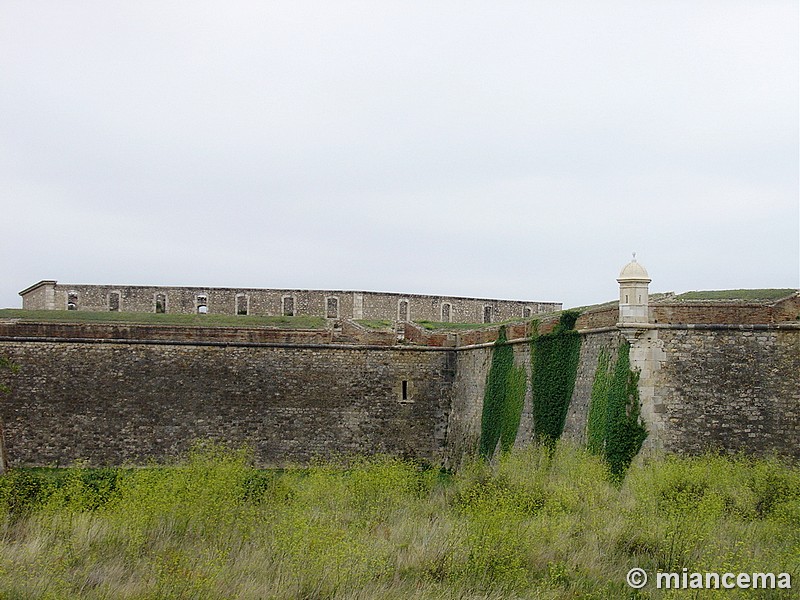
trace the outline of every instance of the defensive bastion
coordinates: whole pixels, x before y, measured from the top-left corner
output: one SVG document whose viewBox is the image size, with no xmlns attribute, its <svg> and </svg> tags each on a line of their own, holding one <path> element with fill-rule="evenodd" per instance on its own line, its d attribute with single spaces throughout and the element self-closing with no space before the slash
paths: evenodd
<svg viewBox="0 0 800 600">
<path fill-rule="evenodd" d="M 453 464 L 479 447 L 486 384 L 501 326 L 429 330 L 409 321 L 401 327 L 370 329 L 349 318 L 358 292 L 350 296 L 338 295 L 338 317 L 319 329 L 294 329 L 247 326 L 208 327 L 110 322 L 75 323 L 56 320 L 0 319 L 0 354 L 20 366 L 18 372 L 2 371 L 0 382 L 13 388 L 0 402 L 8 459 L 12 466 L 66 465 L 80 459 L 96 465 L 139 463 L 181 454 L 196 437 L 252 446 L 259 464 L 273 466 L 339 454 L 385 452 L 420 458 L 438 464 Z M 576 322 L 581 350 L 561 436 L 585 444 L 594 387 L 602 355 L 614 355 L 624 344 L 629 350 L 631 368 L 638 374 L 638 403 L 647 434 L 643 452 L 697 453 L 707 450 L 800 456 L 800 297 L 795 291 L 777 299 L 720 300 L 649 294 L 647 272 L 634 260 L 619 274 L 620 301 L 584 310 Z M 556 327 L 559 314 L 532 307 L 530 316 L 512 315 L 502 327 L 516 367 L 527 374 L 516 445 L 532 443 L 536 430 L 531 353 L 532 341 Z M 22 293 L 41 296 L 45 308 L 66 308 L 70 291 L 78 291 L 79 309 L 115 310 L 104 286 L 67 286 L 63 307 L 56 282 L 42 282 Z M 392 321 L 420 318 L 411 295 L 391 296 Z M 167 307 L 198 311 L 196 290 L 189 290 L 190 302 L 177 301 L 169 287 Z M 142 295 L 154 313 L 159 291 L 153 288 Z M 408 314 L 396 313 L 398 298 L 408 298 Z M 208 312 L 214 311 L 212 289 L 206 291 Z M 129 310 L 122 287 L 119 310 Z M 89 301 L 91 287 L 105 303 Z M 235 314 L 237 294 L 225 300 Z M 324 312 L 326 291 L 315 304 Z M 460 313 L 450 298 L 453 322 Z M 483 322 L 482 309 L 468 317 Z M 424 300 L 441 311 L 442 301 Z M 369 304 L 365 295 L 362 305 L 366 319 Z M 249 312 L 258 306 L 250 294 Z M 296 293 L 294 308 L 304 306 Z"/>
</svg>

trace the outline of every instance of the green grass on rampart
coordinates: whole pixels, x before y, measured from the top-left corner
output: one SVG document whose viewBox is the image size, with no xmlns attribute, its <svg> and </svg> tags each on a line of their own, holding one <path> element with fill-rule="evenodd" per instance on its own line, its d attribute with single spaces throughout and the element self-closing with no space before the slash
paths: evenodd
<svg viewBox="0 0 800 600">
<path fill-rule="evenodd" d="M 553 453 L 534 447 L 512 451 L 493 463 L 470 461 L 452 475 L 392 457 L 356 458 L 345 464 L 321 463 L 309 468 L 266 471 L 251 468 L 247 454 L 213 448 L 196 451 L 175 467 L 124 469 L 15 470 L 0 479 L 0 598 L 104 599 L 239 598 L 419 599 L 506 598 L 578 599 L 645 598 L 792 598 L 792 590 L 740 595 L 735 590 L 666 592 L 651 585 L 636 593 L 625 585 L 626 572 L 635 567 L 654 571 L 791 572 L 793 588 L 800 585 L 800 470 L 777 461 L 722 457 L 672 458 L 634 463 L 621 485 L 612 484 L 600 458 L 560 443 Z"/>
<path fill-rule="evenodd" d="M 763 301 L 778 300 L 787 297 L 798 291 L 797 289 L 787 288 L 781 289 L 750 289 L 695 291 L 686 292 L 676 296 L 670 300 L 681 301 L 701 300 L 756 301 Z"/>
<path fill-rule="evenodd" d="M 423 320 L 415 321 L 416 324 L 428 330 L 455 331 L 483 329 L 496 327 L 513 323 L 519 323 L 531 320 L 519 318 L 497 322 L 487 323 L 468 323 L 446 322 L 439 322 Z"/>
<path fill-rule="evenodd" d="M 304 315 L 291 317 L 279 316 L 230 315 L 208 314 L 144 313 L 72 311 L 62 310 L 40 310 L 0 309 L 0 319 L 18 319 L 24 321 L 49 322 L 113 323 L 132 324 L 194 326 L 252 328 L 264 327 L 318 329 L 326 327 L 326 321 L 321 317 Z"/>
</svg>

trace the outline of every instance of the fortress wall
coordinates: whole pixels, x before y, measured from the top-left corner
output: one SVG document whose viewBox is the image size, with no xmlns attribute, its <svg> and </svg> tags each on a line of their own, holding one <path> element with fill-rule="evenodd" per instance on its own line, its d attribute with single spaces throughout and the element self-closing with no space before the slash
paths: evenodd
<svg viewBox="0 0 800 600">
<path fill-rule="evenodd" d="M 608 351 L 611 357 L 616 357 L 616 352 L 622 340 L 622 336 L 615 330 L 592 333 L 586 333 L 582 335 L 579 361 L 574 388 L 564 427 L 563 438 L 580 445 L 585 445 L 590 401 L 594 379 L 600 354 L 602 350 Z"/>
<path fill-rule="evenodd" d="M 592 329 L 610 327 L 614 327 L 619 321 L 619 308 L 616 303 L 615 305 L 593 310 L 589 310 L 581 314 L 576 322 L 575 328 L 579 330 L 584 329 Z"/>
<path fill-rule="evenodd" d="M 277 465 L 342 453 L 389 453 L 413 456 L 436 462 L 442 455 L 454 370 L 453 352 L 393 348 L 339 347 L 315 345 L 278 347 L 194 344 L 190 345 L 100 342 L 0 342 L 0 351 L 21 367 L 16 376 L 2 375 L 14 392 L 0 404 L 0 417 L 4 422 L 11 466 L 64 465 L 83 458 L 95 465 L 145 462 L 179 454 L 197 437 L 251 445 L 261 465 Z M 406 380 L 409 402 L 402 402 L 402 382 Z"/>
<path fill-rule="evenodd" d="M 447 452 L 446 461 L 449 467 L 457 467 L 465 457 L 477 454 L 481 431 L 481 416 L 487 375 L 491 366 L 492 346 L 464 350 L 456 352 L 456 373 L 452 391 L 452 404 L 447 429 Z"/>
<path fill-rule="evenodd" d="M 800 321 L 800 293 L 798 293 L 793 296 L 776 303 L 773 308 L 773 322 L 796 322 Z"/>
<path fill-rule="evenodd" d="M 642 408 L 649 435 L 645 443 L 645 451 L 662 450 L 671 453 L 697 454 L 709 449 L 757 454 L 777 453 L 800 458 L 800 328 L 793 326 L 720 327 L 658 327 L 636 341 L 630 353 L 634 367 L 639 356 L 646 360 L 639 386 Z M 491 364 L 492 344 L 460 349 L 457 353 L 453 401 L 448 428 L 448 462 L 458 464 L 464 454 L 476 451 L 480 439 L 481 417 L 486 380 Z M 614 360 L 624 337 L 617 329 L 583 331 L 578 371 L 562 438 L 585 445 L 590 398 L 600 352 L 605 348 Z M 532 405 L 530 385 L 530 352 L 528 343 L 513 344 L 516 364 L 525 366 L 528 374 L 528 387 L 516 445 L 529 444 L 533 439 Z"/>
<path fill-rule="evenodd" d="M 725 324 L 764 324 L 773 322 L 773 306 L 755 303 L 700 303 L 680 302 L 678 303 L 659 303 L 650 305 L 651 321 L 657 323 Z"/>
<path fill-rule="evenodd" d="M 83 457 L 95 464 L 141 462 L 180 453 L 197 436 L 254 445 L 260 464 L 275 465 L 343 452 L 390 452 L 455 464 L 478 446 L 484 391 L 493 348 L 491 343 L 453 349 L 415 346 L 351 346 L 311 343 L 295 336 L 305 332 L 281 331 L 286 337 L 271 345 L 226 337 L 216 340 L 207 328 L 194 328 L 199 339 L 170 344 L 174 331 L 153 332 L 153 340 L 132 325 L 103 325 L 107 338 L 81 341 L 74 338 L 76 326 L 96 335 L 96 325 L 52 324 L 18 325 L 1 333 L 27 331 L 29 340 L 0 340 L 0 351 L 22 367 L 18 374 L 0 373 L 1 382 L 11 384 L 14 392 L 0 403 L 12 465 L 66 464 Z M 800 326 L 795 324 L 740 326 L 672 326 L 660 324 L 640 331 L 631 348 L 632 364 L 642 369 L 639 387 L 649 434 L 646 448 L 676 453 L 696 453 L 711 449 L 761 454 L 775 452 L 800 458 Z M 617 329 L 583 331 L 578 372 L 563 437 L 583 444 L 593 381 L 600 351 L 606 347 L 613 355 L 624 337 Z M 526 368 L 529 382 L 516 444 L 529 444 L 533 438 L 529 342 L 513 343 L 515 363 Z M 226 336 L 252 335 L 249 330 L 227 330 Z M 391 332 L 373 332 L 386 344 Z M 402 402 L 403 380 L 411 402 Z M 140 337 L 135 343 L 112 335 Z"/>
<path fill-rule="evenodd" d="M 694 329 L 657 329 L 658 342 L 663 350 L 663 361 L 654 374 L 655 396 L 653 409 L 660 428 L 657 447 L 673 453 L 697 453 L 707 450 L 741 451 L 757 454 L 774 452 L 800 458 L 800 328 L 785 327 L 744 330 L 724 328 Z"/>
</svg>

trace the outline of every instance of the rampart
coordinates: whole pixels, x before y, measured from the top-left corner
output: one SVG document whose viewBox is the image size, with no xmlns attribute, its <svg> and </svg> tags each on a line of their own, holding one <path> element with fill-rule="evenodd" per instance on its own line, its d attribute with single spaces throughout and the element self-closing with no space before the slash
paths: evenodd
<svg viewBox="0 0 800 600">
<path fill-rule="evenodd" d="M 469 331 L 431 332 L 407 322 L 401 330 L 372 330 L 344 320 L 340 330 L 286 330 L 110 324 L 34 323 L 0 322 L 0 353 L 21 367 L 17 374 L 1 373 L 0 382 L 12 386 L 12 392 L 0 405 L 11 466 L 64 464 L 83 458 L 93 464 L 139 463 L 178 454 L 195 438 L 211 438 L 253 447 L 260 465 L 278 465 L 342 453 L 388 452 L 451 465 L 478 446 L 483 398 L 498 327 Z M 640 372 L 639 389 L 643 416 L 649 433 L 645 450 L 695 454 L 709 449 L 764 454 L 774 452 L 800 459 L 800 327 L 795 314 L 797 297 L 751 308 L 764 323 L 706 323 L 742 317 L 742 306 L 707 303 L 690 310 L 711 311 L 696 323 L 653 322 L 619 327 L 619 312 L 607 306 L 585 312 L 576 322 L 582 339 L 577 376 L 563 436 L 584 443 L 592 388 L 601 350 L 614 353 L 625 340 L 631 344 L 631 365 Z M 554 316 L 506 326 L 516 365 L 525 367 L 529 381 L 516 444 L 531 443 L 534 431 L 531 380 L 531 335 L 549 332 L 558 318 Z M 684 315 L 672 307 L 653 303 L 652 314 Z"/>
</svg>

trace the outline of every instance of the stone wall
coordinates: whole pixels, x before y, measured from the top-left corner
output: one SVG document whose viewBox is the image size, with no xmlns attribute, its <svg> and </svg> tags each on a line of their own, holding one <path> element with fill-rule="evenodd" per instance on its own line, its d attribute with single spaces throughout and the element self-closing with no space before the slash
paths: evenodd
<svg viewBox="0 0 800 600">
<path fill-rule="evenodd" d="M 697 453 L 710 450 L 756 454 L 778 453 L 800 459 L 800 328 L 789 326 L 717 327 L 710 326 L 687 328 L 656 328 L 658 346 L 663 351 L 662 358 L 654 374 L 653 426 L 657 431 L 656 447 L 671 453 Z"/>
<path fill-rule="evenodd" d="M 12 380 L 4 375 L 14 392 L 0 404 L 0 418 L 5 422 L 7 447 L 12 465 L 64 465 L 83 458 L 94 465 L 140 463 L 182 453 L 195 438 L 210 438 L 253 447 L 260 465 L 277 465 L 337 454 L 386 452 L 438 462 L 443 454 L 454 369 L 453 352 L 416 349 L 318 345 L 290 346 L 126 343 L 109 340 L 104 342 L 0 341 L 0 351 L 21 367 Z"/>
<path fill-rule="evenodd" d="M 800 327 L 794 324 L 740 326 L 708 325 L 688 326 L 652 326 L 634 339 L 630 350 L 632 366 L 640 371 L 639 389 L 643 415 L 649 433 L 643 452 L 698 453 L 708 450 L 757 454 L 777 453 L 800 458 Z M 465 453 L 474 452 L 479 442 L 484 389 L 490 366 L 493 344 L 486 343 L 457 350 L 457 366 L 448 436 L 448 460 L 457 465 Z M 580 445 L 585 444 L 591 393 L 600 353 L 604 348 L 614 360 L 625 337 L 616 327 L 583 331 L 577 376 L 562 437 Z M 515 364 L 525 366 L 529 384 L 516 445 L 523 445 L 533 441 L 530 359 L 530 344 L 524 342 L 514 344 Z"/>
<path fill-rule="evenodd" d="M 84 458 L 95 464 L 139 462 L 181 453 L 194 438 L 211 438 L 252 445 L 261 464 L 273 465 L 348 452 L 390 452 L 454 465 L 478 446 L 483 398 L 497 328 L 475 332 L 483 342 L 457 335 L 457 347 L 398 345 L 395 332 L 369 330 L 354 324 L 335 331 L 283 331 L 121 325 L 0 323 L 0 352 L 21 366 L 19 374 L 2 373 L 0 381 L 12 385 L 13 393 L 0 403 L 11 465 L 65 464 Z M 583 331 L 578 372 L 563 437 L 584 444 L 591 390 L 600 352 L 605 348 L 614 356 L 624 336 L 631 340 L 631 364 L 640 370 L 639 390 L 648 431 L 646 450 L 694 454 L 709 449 L 760 454 L 774 452 L 800 458 L 800 324 L 684 325 L 652 324 L 637 328 L 597 328 Z M 516 444 L 529 444 L 533 438 L 529 341 L 524 338 L 512 343 L 516 365 L 525 367 L 529 382 Z M 430 334 L 409 325 L 410 335 L 423 344 Z M 524 325 L 509 330 L 511 339 L 525 334 Z M 434 343 L 452 343 L 452 337 L 431 335 Z"/>
<path fill-rule="evenodd" d="M 592 388 L 600 354 L 604 349 L 614 358 L 622 338 L 617 330 L 593 332 L 582 335 L 579 361 L 575 384 L 568 411 L 564 429 L 563 438 L 584 446 L 586 442 L 586 432 Z"/>
</svg>

